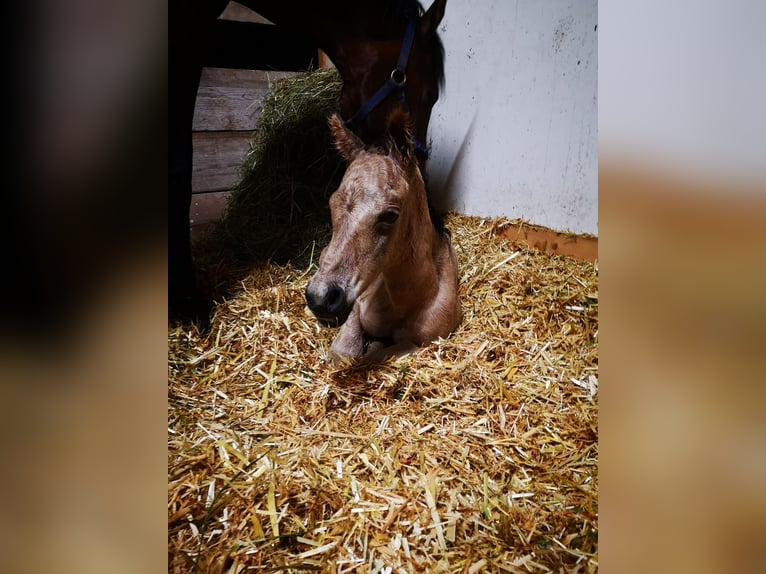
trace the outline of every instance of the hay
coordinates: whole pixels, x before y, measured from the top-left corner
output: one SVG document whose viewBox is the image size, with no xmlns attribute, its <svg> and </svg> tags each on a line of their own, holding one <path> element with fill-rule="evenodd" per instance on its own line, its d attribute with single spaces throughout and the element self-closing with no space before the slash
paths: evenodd
<svg viewBox="0 0 766 574">
<path fill-rule="evenodd" d="M 300 256 L 309 257 L 304 251 L 318 233 L 329 236 L 327 199 L 339 184 L 346 166 L 335 151 L 327 123 L 328 117 L 337 110 L 342 83 L 335 68 L 313 71 L 274 82 L 263 104 L 250 148 L 241 169 L 241 181 L 232 192 L 221 222 L 215 233 L 224 251 L 245 261 L 260 260 L 293 261 Z"/>
<path fill-rule="evenodd" d="M 316 263 L 318 248 L 308 258 L 314 265 L 264 263 L 251 269 L 229 298 L 217 305 L 210 329 L 203 336 L 194 328 L 179 326 L 169 332 L 168 541 L 170 571 L 216 573 L 261 572 L 593 572 L 597 570 L 597 378 L 598 300 L 597 267 L 587 262 L 520 249 L 497 235 L 508 222 L 449 214 L 447 218 L 458 256 L 464 321 L 454 334 L 408 356 L 373 369 L 334 369 L 324 359 L 336 330 L 320 328 L 305 307 L 303 291 Z"/>
</svg>

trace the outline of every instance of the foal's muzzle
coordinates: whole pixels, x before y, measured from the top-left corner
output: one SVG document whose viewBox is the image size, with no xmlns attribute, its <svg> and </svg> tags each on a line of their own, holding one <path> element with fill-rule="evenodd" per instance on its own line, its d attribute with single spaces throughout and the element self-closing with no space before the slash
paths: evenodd
<svg viewBox="0 0 766 574">
<path fill-rule="evenodd" d="M 349 303 L 345 291 L 337 285 L 333 284 L 329 286 L 326 290 L 317 292 L 310 283 L 306 290 L 305 296 L 308 306 L 318 320 L 328 326 L 338 326 L 344 323 L 350 312 L 353 304 Z"/>
</svg>

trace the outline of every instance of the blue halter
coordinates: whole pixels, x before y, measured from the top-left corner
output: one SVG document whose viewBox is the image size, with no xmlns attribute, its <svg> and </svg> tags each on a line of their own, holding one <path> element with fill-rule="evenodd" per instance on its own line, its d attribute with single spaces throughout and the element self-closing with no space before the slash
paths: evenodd
<svg viewBox="0 0 766 574">
<path fill-rule="evenodd" d="M 372 110 L 376 108 L 384 99 L 394 91 L 398 91 L 404 110 L 409 111 L 406 95 L 406 69 L 411 48 L 413 43 L 417 22 L 417 18 L 411 18 L 406 29 L 397 65 L 386 82 L 371 98 L 364 103 L 354 116 L 345 122 L 346 127 L 351 128 L 366 118 Z M 428 160 L 429 154 L 428 148 L 415 138 L 414 143 L 414 150 Z"/>
</svg>

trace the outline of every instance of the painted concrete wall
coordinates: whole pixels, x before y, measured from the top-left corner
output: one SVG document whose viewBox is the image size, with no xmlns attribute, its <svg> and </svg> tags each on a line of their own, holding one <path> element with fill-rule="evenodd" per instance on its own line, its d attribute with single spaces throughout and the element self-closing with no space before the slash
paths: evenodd
<svg viewBox="0 0 766 574">
<path fill-rule="evenodd" d="M 440 31 L 446 53 L 446 85 L 433 112 L 429 135 L 433 153 L 427 170 L 436 206 L 471 215 L 516 217 L 557 230 L 598 234 L 597 178 L 597 0 L 448 0 Z"/>
</svg>

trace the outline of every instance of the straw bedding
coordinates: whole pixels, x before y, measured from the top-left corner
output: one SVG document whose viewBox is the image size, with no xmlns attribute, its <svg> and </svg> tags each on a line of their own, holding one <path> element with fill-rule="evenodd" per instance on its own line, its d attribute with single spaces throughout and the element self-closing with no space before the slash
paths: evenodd
<svg viewBox="0 0 766 574">
<path fill-rule="evenodd" d="M 320 328 L 306 310 L 303 292 L 313 269 L 263 263 L 252 270 L 231 297 L 219 304 L 207 335 L 182 325 L 169 332 L 169 568 L 175 572 L 311 571 L 328 572 L 594 572 L 597 567 L 597 271 L 593 265 L 568 258 L 530 252 L 495 235 L 505 222 L 450 214 L 448 219 L 460 265 L 460 294 L 465 317 L 457 332 L 411 355 L 372 369 L 335 369 L 324 358 L 336 330 Z"/>
<path fill-rule="evenodd" d="M 321 328 L 305 308 L 304 291 L 329 232 L 326 199 L 339 175 L 325 126 L 339 86 L 336 75 L 314 73 L 305 81 L 277 85 L 261 114 L 268 125 L 256 134 L 253 155 L 220 228 L 196 248 L 197 263 L 217 303 L 209 329 L 171 325 L 168 336 L 168 571 L 211 573 L 268 572 L 595 572 L 597 568 L 597 441 L 598 291 L 596 266 L 567 257 L 538 253 L 502 237 L 509 221 L 450 214 L 446 217 L 458 258 L 464 322 L 452 335 L 393 362 L 367 369 L 334 368 L 325 357 L 337 329 Z M 299 130 L 316 130 L 318 147 L 297 158 L 287 154 L 297 135 L 275 146 L 273 138 L 290 136 L 285 109 L 306 116 L 306 100 L 323 100 L 312 112 L 314 128 L 301 121 Z M 295 176 L 298 166 L 311 166 L 321 174 Z M 292 196 L 276 202 L 273 188 Z M 305 95 L 288 105 L 296 90 Z"/>
</svg>

